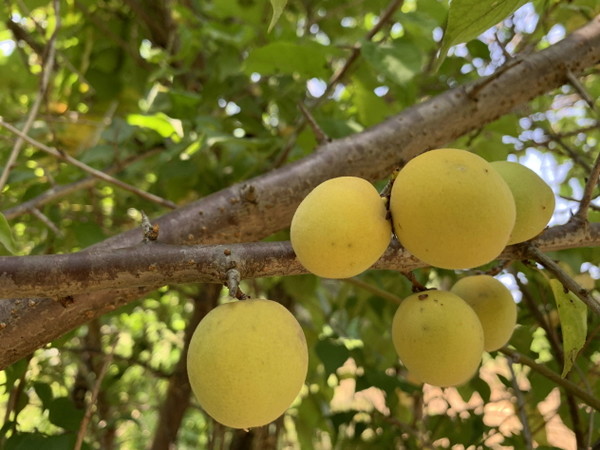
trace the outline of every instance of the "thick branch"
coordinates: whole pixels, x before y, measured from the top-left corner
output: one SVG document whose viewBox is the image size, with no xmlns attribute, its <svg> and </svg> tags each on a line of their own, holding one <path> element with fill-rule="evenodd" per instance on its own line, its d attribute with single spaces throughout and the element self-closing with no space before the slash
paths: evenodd
<svg viewBox="0 0 600 450">
<path fill-rule="evenodd" d="M 287 226 L 298 203 L 314 186 L 328 178 L 343 175 L 361 176 L 370 180 L 380 179 L 389 175 L 394 167 L 427 149 L 439 147 L 512 111 L 515 107 L 566 83 L 568 70 L 576 74 L 600 61 L 600 16 L 555 45 L 522 59 L 520 63 L 505 69 L 490 81 L 480 81 L 448 91 L 410 108 L 380 124 L 361 133 L 328 143 L 310 156 L 248 181 L 230 187 L 168 214 L 153 222 L 160 226 L 162 242 L 174 244 L 208 244 L 256 241 Z M 0 302 L 0 324 L 6 325 L 0 332 L 4 350 L 0 356 L 0 368 L 19 359 L 42 345 L 91 319 L 132 301 L 147 292 L 148 288 L 131 288 L 84 294 L 75 297 L 71 307 L 65 308 L 51 300 L 13 301 Z M 111 238 L 96 246 L 93 250 L 128 247 L 139 243 L 139 231 L 135 230 Z"/>
<path fill-rule="evenodd" d="M 18 257 L 0 257 L 0 298 L 51 297 L 57 299 L 93 291 L 134 287 L 142 288 L 165 284 L 202 282 L 227 284 L 229 269 L 236 269 L 242 279 L 295 275 L 308 273 L 297 260 L 289 242 L 285 241 L 206 246 L 162 244 L 158 242 L 141 243 L 133 247 L 111 250 L 100 250 L 67 254 Z M 575 228 L 570 223 L 546 230 L 535 242 L 536 247 L 544 251 L 554 251 L 568 248 L 600 246 L 600 223 Z M 378 269 L 389 269 L 404 272 L 427 266 L 405 250 L 394 240 L 387 251 L 374 267 Z M 498 258 L 504 260 L 529 258 L 529 251 L 521 246 L 510 246 Z"/>
</svg>

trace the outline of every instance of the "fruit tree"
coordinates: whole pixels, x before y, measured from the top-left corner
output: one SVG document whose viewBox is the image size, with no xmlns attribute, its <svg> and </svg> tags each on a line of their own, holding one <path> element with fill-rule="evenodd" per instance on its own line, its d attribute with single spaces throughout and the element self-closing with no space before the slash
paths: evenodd
<svg viewBox="0 0 600 450">
<path fill-rule="evenodd" d="M 194 0 L 9 0 L 0 3 L 0 288 L 0 448 L 183 449 L 581 448 L 600 447 L 600 6 L 597 0 L 372 0 L 368 1 Z"/>
</svg>

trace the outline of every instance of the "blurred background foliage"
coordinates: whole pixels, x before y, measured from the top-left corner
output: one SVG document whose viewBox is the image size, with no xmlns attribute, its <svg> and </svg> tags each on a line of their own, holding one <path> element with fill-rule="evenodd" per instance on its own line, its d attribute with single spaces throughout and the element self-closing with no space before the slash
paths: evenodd
<svg viewBox="0 0 600 450">
<path fill-rule="evenodd" d="M 597 0 L 540 0 L 524 4 L 516 12 L 472 41 L 451 47 L 439 70 L 434 70 L 449 7 L 446 0 L 365 1 L 311 0 L 290 1 L 270 33 L 271 3 L 267 0 L 123 0 L 6 0 L 0 6 L 0 116 L 21 129 L 31 117 L 30 137 L 139 188 L 181 205 L 311 153 L 318 144 L 298 105 L 305 105 L 324 132 L 333 139 L 357 133 L 424 99 L 493 72 L 513 53 L 526 55 L 556 42 L 600 12 Z M 288 448 L 293 449 L 480 448 L 503 445 L 509 448 L 568 448 L 599 444 L 600 415 L 540 373 L 498 352 L 485 355 L 480 375 L 465 386 L 441 390 L 407 379 L 391 345 L 390 324 L 399 299 L 411 293 L 411 283 L 399 273 L 373 270 L 348 281 L 321 280 L 309 275 L 244 281 L 245 293 L 277 299 L 293 309 L 304 328 L 310 348 L 310 366 L 305 388 L 286 416 L 270 426 L 247 433 L 227 430 L 210 420 L 192 399 L 177 406 L 185 411 L 174 448 Z M 149 448 L 164 425 L 158 415 L 182 354 L 186 331 L 201 303 L 227 300 L 225 292 L 210 300 L 202 286 L 165 286 L 152 294 L 76 330 L 0 372 L 0 447 L 8 449 L 43 448 Z M 9 221 L 20 255 L 74 252 L 138 225 L 141 209 L 154 218 L 170 209 L 106 183 L 93 181 L 79 169 L 26 144 L 1 189 L 0 208 Z M 489 160 L 519 160 L 544 176 L 559 198 L 552 224 L 565 223 L 576 208 L 599 145 L 598 113 L 585 102 L 579 89 L 566 85 L 449 144 L 478 153 Z M 517 352 L 561 374 L 563 361 L 563 330 L 547 275 L 535 266 L 515 262 L 498 275 L 519 301 L 519 325 L 510 343 Z M 596 398 L 600 395 L 600 321 L 589 316 L 587 340 L 567 379 Z M 588 288 L 599 291 L 599 249 L 571 249 L 553 255 Z M 416 278 L 429 286 L 449 288 L 460 274 L 432 268 L 415 271 Z M 592 100 L 600 96 L 600 68 L 592 67 L 579 80 Z M 65 189 L 31 213 L 17 208 L 52 189 Z M 0 130 L 0 165 L 5 165 L 17 137 Z M 54 68 L 45 91 L 41 81 L 54 46 Z M 599 202 L 590 207 L 589 220 L 600 221 Z M 392 14 L 383 26 L 378 26 L 383 11 L 392 6 Z M 285 229 L 271 239 L 288 239 Z M 38 111 L 31 118 L 33 105 L 41 99 Z"/>
</svg>

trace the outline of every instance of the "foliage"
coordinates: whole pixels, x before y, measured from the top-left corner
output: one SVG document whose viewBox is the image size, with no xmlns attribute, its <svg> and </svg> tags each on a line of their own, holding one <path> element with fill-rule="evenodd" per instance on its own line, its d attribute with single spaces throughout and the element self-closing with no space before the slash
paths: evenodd
<svg viewBox="0 0 600 450">
<path fill-rule="evenodd" d="M 24 129 L 38 99 L 42 99 L 26 134 L 124 182 L 180 206 L 313 153 L 319 142 L 297 105 L 305 105 L 320 128 L 331 140 L 353 135 L 425 99 L 493 72 L 505 62 L 506 54 L 527 54 L 553 44 L 600 12 L 596 0 L 547 0 L 528 3 L 507 0 L 502 2 L 423 0 L 351 2 L 323 1 L 228 0 L 196 1 L 35 0 L 0 3 L 0 49 L 1 120 Z M 326 280 L 306 275 L 242 281 L 243 292 L 287 302 L 304 328 L 309 348 L 309 369 L 305 387 L 287 415 L 272 426 L 250 432 L 255 448 L 366 448 L 487 447 L 499 444 L 521 448 L 535 441 L 539 446 L 573 448 L 599 442 L 600 416 L 582 402 L 570 386 L 600 398 L 600 321 L 596 314 L 585 315 L 539 265 L 517 262 L 502 268 L 499 278 L 509 286 L 519 302 L 518 326 L 509 345 L 521 355 L 565 377 L 562 386 L 527 364 L 498 352 L 487 353 L 479 376 L 459 388 L 438 389 L 414 383 L 399 364 L 391 340 L 391 324 L 398 300 L 411 294 L 412 282 L 397 272 L 372 270 L 350 280 Z M 71 448 L 83 436 L 83 448 L 147 448 L 163 426 L 158 414 L 184 349 L 185 331 L 206 289 L 195 285 L 168 285 L 71 332 L 0 372 L 0 448 Z M 14 208 L 49 191 L 87 180 L 88 174 L 25 143 L 1 188 L 0 245 L 21 256 L 75 252 L 138 226 L 142 210 L 151 218 L 166 213 L 169 208 L 103 181 L 84 182 L 32 210 L 20 213 Z M 598 67 L 587 70 L 579 79 L 581 86 L 567 84 L 448 144 L 475 152 L 489 160 L 518 160 L 542 174 L 560 199 L 551 225 L 565 223 L 577 207 L 596 155 L 599 137 L 597 112 L 586 105 L 581 88 L 594 100 L 600 95 Z M 177 448 L 240 448 L 245 435 L 219 427 L 190 400 L 178 433 Z M 596 296 L 600 287 L 600 248 L 572 248 L 551 255 Z M 413 272 L 415 279 L 432 287 L 449 288 L 461 273 L 427 267 Z M 4 171 L 18 137 L 3 129 L 0 133 L 0 174 Z M 46 90 L 42 81 L 53 45 L 55 64 Z M 599 222 L 598 203 L 589 209 L 588 220 Z M 93 413 L 87 429 L 82 423 L 85 413 Z M 288 239 L 287 229 L 269 239 Z"/>
</svg>

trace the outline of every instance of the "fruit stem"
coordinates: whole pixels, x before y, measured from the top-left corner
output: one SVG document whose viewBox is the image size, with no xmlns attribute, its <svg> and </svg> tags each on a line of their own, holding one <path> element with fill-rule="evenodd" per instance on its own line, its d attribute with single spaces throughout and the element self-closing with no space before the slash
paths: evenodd
<svg viewBox="0 0 600 450">
<path fill-rule="evenodd" d="M 226 284 L 228 288 L 230 297 L 235 298 L 239 300 L 244 300 L 249 297 L 240 290 L 239 284 L 241 280 L 241 276 L 238 270 L 234 269 L 229 269 L 227 272 L 227 282 Z"/>
<path fill-rule="evenodd" d="M 415 276 L 413 272 L 402 272 L 403 275 L 411 282 L 412 286 L 412 292 L 414 293 L 421 292 L 425 291 L 429 289 L 418 281 Z"/>
</svg>

